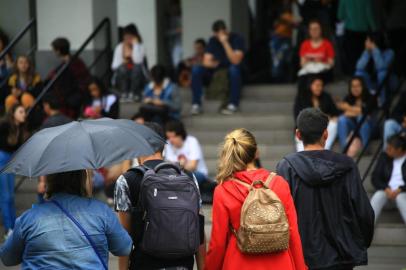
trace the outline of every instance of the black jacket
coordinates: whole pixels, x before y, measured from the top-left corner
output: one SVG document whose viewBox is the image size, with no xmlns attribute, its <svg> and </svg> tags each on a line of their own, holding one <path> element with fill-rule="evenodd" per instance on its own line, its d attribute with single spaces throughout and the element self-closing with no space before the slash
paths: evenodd
<svg viewBox="0 0 406 270">
<path fill-rule="evenodd" d="M 393 159 L 388 156 L 384 151 L 380 156 L 373 171 L 371 179 L 373 186 L 378 190 L 383 190 L 387 188 L 392 174 L 393 168 Z M 402 171 L 403 179 L 406 180 L 406 163 L 405 161 L 402 165 Z M 406 186 L 404 185 L 399 188 L 403 191 L 401 192 L 406 192 Z"/>
<path fill-rule="evenodd" d="M 309 269 L 334 269 L 338 267 L 351 267 L 368 264 L 367 249 L 370 245 L 373 237 L 374 227 L 374 213 L 360 179 L 360 175 L 355 163 L 347 156 L 326 150 L 320 151 L 307 151 L 291 154 L 285 157 L 277 166 L 277 173 L 285 178 L 289 183 L 297 212 L 299 229 L 302 241 L 305 259 Z"/>
</svg>

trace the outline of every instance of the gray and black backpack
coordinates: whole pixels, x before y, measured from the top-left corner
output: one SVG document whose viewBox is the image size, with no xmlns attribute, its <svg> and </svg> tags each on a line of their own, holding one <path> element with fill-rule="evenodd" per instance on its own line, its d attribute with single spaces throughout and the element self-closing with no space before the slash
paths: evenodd
<svg viewBox="0 0 406 270">
<path fill-rule="evenodd" d="M 143 252 L 155 257 L 172 259 L 190 256 L 196 253 L 200 244 L 199 216 L 200 200 L 200 195 L 199 190 L 194 180 L 183 171 L 178 165 L 165 162 L 152 169 L 141 166 L 133 169 L 142 172 L 144 176 L 140 185 L 140 194 L 137 208 L 142 210 L 143 230 L 139 245 Z"/>
</svg>

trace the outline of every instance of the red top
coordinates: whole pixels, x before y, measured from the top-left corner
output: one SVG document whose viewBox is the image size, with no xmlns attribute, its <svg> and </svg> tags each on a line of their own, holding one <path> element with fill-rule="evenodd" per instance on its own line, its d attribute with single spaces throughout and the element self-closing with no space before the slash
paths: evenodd
<svg viewBox="0 0 406 270">
<path fill-rule="evenodd" d="M 254 270 L 267 270 L 271 269 L 280 270 L 307 270 L 304 260 L 301 241 L 298 229 L 296 212 L 295 208 L 288 184 L 282 177 L 276 176 L 271 184 L 272 189 L 279 197 L 284 206 L 290 227 L 290 236 L 289 249 L 283 252 L 257 255 L 246 255 L 240 252 L 237 246 L 237 239 L 231 232 L 229 228 L 229 223 L 237 230 L 240 226 L 240 214 L 242 205 L 248 193 L 248 189 L 244 186 L 233 181 L 227 181 L 215 188 L 212 214 L 213 216 L 212 231 L 208 254 L 207 253 L 205 270 Z M 235 177 L 250 184 L 255 180 L 265 181 L 270 173 L 264 169 L 259 169 L 254 171 L 244 171 L 236 173 Z"/>
<path fill-rule="evenodd" d="M 303 57 L 312 59 L 312 61 L 316 61 L 316 62 L 320 61 L 327 64 L 327 60 L 335 57 L 335 54 L 334 49 L 330 41 L 324 38 L 320 45 L 316 48 L 311 46 L 311 42 L 308 38 L 307 40 L 303 41 L 301 45 L 300 52 L 300 57 Z"/>
</svg>

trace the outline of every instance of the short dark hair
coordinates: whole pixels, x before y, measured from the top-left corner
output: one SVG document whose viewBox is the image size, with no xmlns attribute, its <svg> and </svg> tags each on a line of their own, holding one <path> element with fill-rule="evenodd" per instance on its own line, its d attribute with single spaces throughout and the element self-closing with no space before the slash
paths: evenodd
<svg viewBox="0 0 406 270">
<path fill-rule="evenodd" d="M 405 134 L 399 133 L 401 134 L 397 134 L 390 136 L 387 140 L 387 144 L 390 145 L 396 149 L 406 150 L 406 134 Z"/>
<path fill-rule="evenodd" d="M 123 35 L 125 35 L 127 34 L 135 36 L 141 44 L 143 42 L 137 26 L 133 23 L 126 25 L 123 29 Z"/>
<path fill-rule="evenodd" d="M 226 24 L 224 20 L 218 20 L 214 22 L 212 26 L 212 31 L 216 33 L 222 30 L 226 30 L 227 29 Z"/>
<path fill-rule="evenodd" d="M 53 95 L 49 94 L 45 96 L 44 96 L 43 100 L 43 104 L 48 104 L 51 109 L 53 110 L 57 110 L 61 109 L 62 106 L 61 103 L 58 98 Z"/>
<path fill-rule="evenodd" d="M 67 38 L 62 37 L 58 37 L 52 41 L 51 45 L 54 50 L 58 52 L 62 55 L 66 55 L 70 54 L 70 43 Z"/>
<path fill-rule="evenodd" d="M 199 44 L 203 46 L 204 47 L 206 47 L 207 43 L 206 42 L 203 38 L 198 38 L 200 39 L 196 39 L 194 43 L 197 44 Z"/>
<path fill-rule="evenodd" d="M 131 117 L 131 120 L 135 121 L 136 120 L 140 118 L 145 119 L 145 115 L 140 111 L 136 113 Z"/>
<path fill-rule="evenodd" d="M 144 125 L 152 130 L 158 134 L 162 139 L 162 145 L 157 146 L 156 152 L 160 152 L 161 154 L 164 150 L 165 146 L 165 134 L 164 130 L 161 125 L 158 124 L 154 122 L 145 122 Z"/>
<path fill-rule="evenodd" d="M 297 118 L 297 127 L 300 132 L 302 141 L 304 145 L 314 144 L 320 141 L 321 137 L 322 137 L 323 133 L 327 128 L 329 120 L 328 116 L 319 109 L 315 108 L 308 108 L 303 110 L 302 110 Z"/>
<path fill-rule="evenodd" d="M 80 196 L 85 197 L 91 195 L 87 193 L 86 186 L 87 174 L 86 170 L 77 170 L 73 171 L 57 173 L 46 176 L 46 189 L 45 198 L 49 199 L 51 197 L 57 193 L 66 193 Z"/>
<path fill-rule="evenodd" d="M 178 136 L 182 137 L 183 140 L 185 140 L 187 136 L 187 133 L 184 124 L 180 121 L 171 121 L 166 124 L 166 132 L 173 132 Z"/>
<path fill-rule="evenodd" d="M 166 70 L 164 66 L 160 65 L 155 65 L 151 70 L 151 77 L 153 82 L 157 84 L 162 84 L 166 76 Z"/>
</svg>

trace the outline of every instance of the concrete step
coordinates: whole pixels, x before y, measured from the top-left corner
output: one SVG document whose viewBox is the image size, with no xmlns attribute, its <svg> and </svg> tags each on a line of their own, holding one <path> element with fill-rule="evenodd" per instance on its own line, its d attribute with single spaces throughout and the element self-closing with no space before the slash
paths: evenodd
<svg viewBox="0 0 406 270">
<path fill-rule="evenodd" d="M 199 116 L 187 117 L 183 119 L 184 122 L 188 129 L 189 133 L 193 134 L 194 131 L 202 131 L 206 130 L 215 131 L 229 131 L 238 128 L 244 128 L 257 131 L 276 130 L 290 130 L 293 137 L 294 121 L 293 123 L 293 118 L 285 114 L 271 114 L 263 115 L 265 114 L 257 115 L 249 114 L 243 113 L 245 114 L 238 114 L 230 116 L 225 116 L 217 114 L 204 114 Z"/>
<path fill-rule="evenodd" d="M 373 245 L 378 246 L 406 246 L 406 226 L 402 223 L 387 223 L 383 224 L 378 224 L 378 225 L 375 230 L 373 242 Z"/>
<path fill-rule="evenodd" d="M 257 131 L 253 131 L 253 133 L 256 138 L 258 144 L 266 144 L 270 145 L 287 144 L 293 143 L 293 130 L 273 130 L 269 131 L 259 130 Z M 222 143 L 226 134 L 232 129 L 229 130 L 219 131 L 202 130 L 204 131 L 194 131 L 193 135 L 197 137 L 200 142 L 203 146 L 208 145 L 218 145 Z"/>
</svg>

